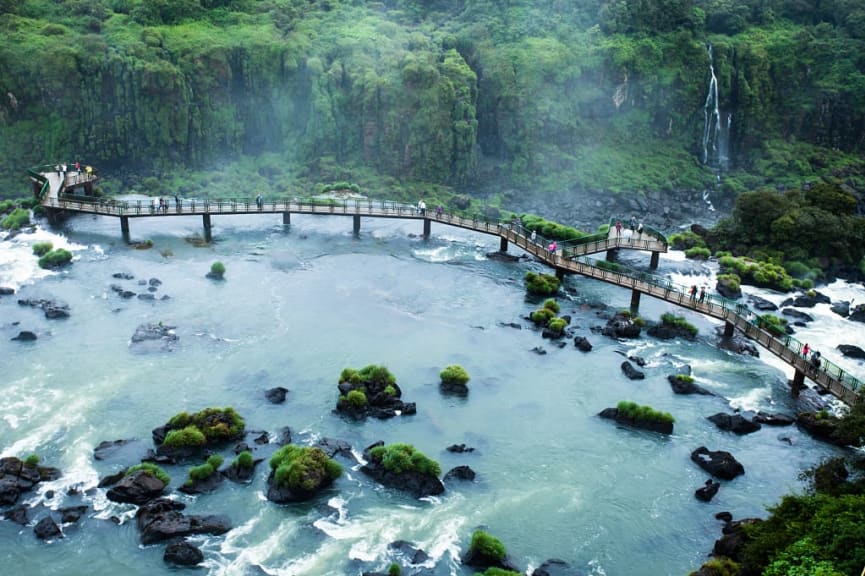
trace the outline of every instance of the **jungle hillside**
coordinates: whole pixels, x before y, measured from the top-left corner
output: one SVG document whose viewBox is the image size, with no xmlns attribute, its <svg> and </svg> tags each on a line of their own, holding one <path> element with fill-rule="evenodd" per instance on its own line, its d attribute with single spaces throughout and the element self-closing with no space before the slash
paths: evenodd
<svg viewBox="0 0 865 576">
<path fill-rule="evenodd" d="M 865 188 L 865 3 L 853 0 L 0 0 L 0 198 L 29 193 L 25 168 L 47 162 L 79 161 L 99 167 L 104 192 L 252 195 L 251 189 L 279 195 L 309 193 L 324 182 L 351 181 L 376 198 L 416 198 L 419 190 L 499 197 L 503 203 L 550 192 L 640 195 L 712 188 L 719 198 L 762 187 L 793 188 L 822 180 L 861 193 Z"/>
</svg>

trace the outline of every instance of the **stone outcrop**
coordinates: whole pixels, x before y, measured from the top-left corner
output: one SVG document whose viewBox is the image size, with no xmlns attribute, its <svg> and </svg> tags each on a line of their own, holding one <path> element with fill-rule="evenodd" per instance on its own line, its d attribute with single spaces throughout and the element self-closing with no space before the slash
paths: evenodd
<svg viewBox="0 0 865 576">
<path fill-rule="evenodd" d="M 740 287 L 735 285 L 727 278 L 721 276 L 716 283 L 715 290 L 724 297 L 730 299 L 737 299 L 741 297 L 742 293 Z"/>
<path fill-rule="evenodd" d="M 189 479 L 178 488 L 179 491 L 188 494 L 204 494 L 212 492 L 219 488 L 223 482 L 225 476 L 220 472 L 216 470 L 213 474 L 202 480 L 197 480 Z"/>
<path fill-rule="evenodd" d="M 669 375 L 668 380 L 674 393 L 684 395 L 696 394 L 703 395 L 714 395 L 712 392 L 696 384 L 691 376 L 684 374 L 678 374 L 674 375 Z"/>
<path fill-rule="evenodd" d="M 466 445 L 462 443 L 460 444 L 454 444 L 447 447 L 446 450 L 453 453 L 464 453 L 473 452 L 475 449 Z"/>
<path fill-rule="evenodd" d="M 695 491 L 695 497 L 699 500 L 706 502 L 710 501 L 718 491 L 720 487 L 720 483 L 709 478 L 704 485 Z"/>
<path fill-rule="evenodd" d="M 734 414 L 718 413 L 706 418 L 715 424 L 719 429 L 732 432 L 738 435 L 743 435 L 752 433 L 761 429 L 761 424 L 745 418 L 739 414 Z"/>
<path fill-rule="evenodd" d="M 846 357 L 857 359 L 865 359 L 865 350 L 857 346 L 853 345 L 845 344 L 837 345 L 837 349 Z"/>
<path fill-rule="evenodd" d="M 692 452 L 691 459 L 704 470 L 715 477 L 727 480 L 731 480 L 738 476 L 745 473 L 744 467 L 728 452 L 724 451 L 710 451 L 706 447 L 702 446 Z"/>
<path fill-rule="evenodd" d="M 660 322 L 649 327 L 646 333 L 650 336 L 664 340 L 670 340 L 679 338 L 689 340 L 694 340 L 696 336 L 684 326 L 664 322 Z"/>
<path fill-rule="evenodd" d="M 130 475 L 125 475 L 108 491 L 106 495 L 108 499 L 115 502 L 130 503 L 138 505 L 142 505 L 160 496 L 167 485 L 155 476 L 142 470 L 139 470 Z"/>
<path fill-rule="evenodd" d="M 437 495 L 444 492 L 444 486 L 439 478 L 431 474 L 425 474 L 414 470 L 404 471 L 398 473 L 385 468 L 382 463 L 373 459 L 370 453 L 371 449 L 377 446 L 384 446 L 383 442 L 379 441 L 371 445 L 364 450 L 364 458 L 367 463 L 361 467 L 361 471 L 383 485 L 409 493 L 415 498 L 419 498 L 430 495 Z"/>
<path fill-rule="evenodd" d="M 637 420 L 620 413 L 619 408 L 606 408 L 598 414 L 601 418 L 614 420 L 619 424 L 633 428 L 641 429 L 666 434 L 672 434 L 674 427 L 673 422 L 668 422 L 653 420 Z"/>
<path fill-rule="evenodd" d="M 423 564 L 430 559 L 429 555 L 421 549 L 419 549 L 410 542 L 403 540 L 398 540 L 388 544 L 388 549 L 392 551 L 397 555 L 405 559 L 408 564 L 415 565 Z"/>
<path fill-rule="evenodd" d="M 574 337 L 574 344 L 576 348 L 583 352 L 589 352 L 594 348 L 587 338 L 580 336 Z"/>
<path fill-rule="evenodd" d="M 760 311 L 769 312 L 778 310 L 778 306 L 770 301 L 755 295 L 749 295 L 748 300 L 752 305 L 756 309 Z"/>
<path fill-rule="evenodd" d="M 799 427 L 815 438 L 838 446 L 845 447 L 846 443 L 837 437 L 838 418 L 830 415 L 825 415 L 821 412 L 801 412 L 797 414 L 796 421 Z"/>
<path fill-rule="evenodd" d="M 849 315 L 848 320 L 859 322 L 865 322 L 865 304 L 860 304 L 851 310 Z"/>
<path fill-rule="evenodd" d="M 37 340 L 37 336 L 34 332 L 30 331 L 23 330 L 18 333 L 20 334 L 10 339 L 16 341 L 33 341 Z"/>
<path fill-rule="evenodd" d="M 793 308 L 784 308 L 781 313 L 783 315 L 793 319 L 798 322 L 805 323 L 811 322 L 814 320 L 813 316 L 795 309 Z"/>
<path fill-rule="evenodd" d="M 265 397 L 267 401 L 273 404 L 280 404 L 284 402 L 289 389 L 282 387 L 275 387 L 265 391 Z"/>
<path fill-rule="evenodd" d="M 61 475 L 60 470 L 56 468 L 34 465 L 28 465 L 23 461 L 15 457 L 0 458 L 0 505 L 7 506 L 15 504 L 23 493 L 29 492 L 40 482 L 57 480 Z"/>
<path fill-rule="evenodd" d="M 753 421 L 770 426 L 786 426 L 791 425 L 796 421 L 793 417 L 781 414 L 774 414 L 759 412 L 754 416 Z"/>
<path fill-rule="evenodd" d="M 51 516 L 46 516 L 39 520 L 39 521 L 34 528 L 34 533 L 36 537 L 42 540 L 47 540 L 64 537 L 59 527 Z"/>
<path fill-rule="evenodd" d="M 231 524 L 227 517 L 220 515 L 194 516 L 187 516 L 179 511 L 185 509 L 185 504 L 165 498 L 159 498 L 142 505 L 136 513 L 137 525 L 141 535 L 141 543 L 145 545 L 177 539 L 196 534 L 205 534 L 218 535 L 223 534 L 231 529 Z"/>
<path fill-rule="evenodd" d="M 845 318 L 850 315 L 850 301 L 838 301 L 832 303 L 830 307 L 832 312 L 841 316 Z"/>
<path fill-rule="evenodd" d="M 619 312 L 609 319 L 607 323 L 601 331 L 602 335 L 619 339 L 632 339 L 640 337 L 641 333 L 641 327 L 633 322 L 630 315 Z"/>
<path fill-rule="evenodd" d="M 645 374 L 637 369 L 628 361 L 624 361 L 621 365 L 621 369 L 625 376 L 631 380 L 641 380 L 645 378 Z"/>
<path fill-rule="evenodd" d="M 813 291 L 806 294 L 802 294 L 793 298 L 786 299 L 781 305 L 782 307 L 787 306 L 793 306 L 799 308 L 813 308 L 818 303 L 822 303 L 831 304 L 831 299 L 827 296 L 821 293 Z"/>
<path fill-rule="evenodd" d="M 46 318 L 51 319 L 56 319 L 69 317 L 70 313 L 69 305 L 65 303 L 56 300 L 31 298 L 32 299 L 19 299 L 17 304 L 24 306 L 36 307 L 42 309 Z"/>
<path fill-rule="evenodd" d="M 532 576 L 579 576 L 579 573 L 566 562 L 560 559 L 548 559 L 532 572 Z"/>
<path fill-rule="evenodd" d="M 336 412 L 357 419 L 362 419 L 368 416 L 380 419 L 387 419 L 399 415 L 411 415 L 416 414 L 416 404 L 401 401 L 402 391 L 395 382 L 388 384 L 371 380 L 354 384 L 346 381 L 338 384 L 340 395 L 336 408 Z M 366 401 L 362 404 L 353 402 L 349 397 L 349 393 L 357 390 L 364 391 Z"/>
<path fill-rule="evenodd" d="M 201 550 L 187 541 L 185 538 L 179 541 L 170 543 L 166 546 L 163 556 L 164 563 L 180 566 L 195 566 L 203 562 L 204 556 Z"/>
<path fill-rule="evenodd" d="M 161 323 L 147 323 L 139 325 L 131 338 L 131 344 L 150 349 L 155 349 L 170 350 L 179 338 L 176 332 L 176 326 L 165 325 Z"/>
<path fill-rule="evenodd" d="M 470 467 L 466 465 L 461 465 L 450 469 L 444 476 L 442 481 L 447 482 L 452 480 L 467 481 L 472 481 L 475 479 L 476 475 L 475 471 Z"/>
</svg>

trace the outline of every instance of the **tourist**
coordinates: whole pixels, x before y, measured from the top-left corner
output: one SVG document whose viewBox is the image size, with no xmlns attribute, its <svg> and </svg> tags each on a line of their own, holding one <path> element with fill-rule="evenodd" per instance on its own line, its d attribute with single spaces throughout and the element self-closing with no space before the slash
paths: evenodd
<svg viewBox="0 0 865 576">
<path fill-rule="evenodd" d="M 443 207 L 440 205 L 439 204 L 436 208 L 436 215 L 439 219 L 442 215 L 443 211 Z"/>
<path fill-rule="evenodd" d="M 617 237 L 621 237 L 622 225 L 621 221 L 617 221 L 615 225 L 616 235 Z"/>
<path fill-rule="evenodd" d="M 537 235 L 536 230 L 532 230 L 531 237 L 531 242 L 536 244 L 537 243 L 536 240 Z"/>
<path fill-rule="evenodd" d="M 699 302 L 702 303 L 704 302 L 706 297 L 706 293 L 705 286 L 704 286 L 700 288 L 699 298 Z"/>
<path fill-rule="evenodd" d="M 802 355 L 807 358 L 808 355 L 810 351 L 810 348 L 808 343 L 806 343 L 803 348 L 802 351 Z"/>
<path fill-rule="evenodd" d="M 630 220 L 630 228 L 633 233 L 636 229 L 637 225 L 637 221 L 636 217 L 632 215 L 631 219 Z"/>
<path fill-rule="evenodd" d="M 692 302 L 696 302 L 697 296 L 697 287 L 696 285 L 692 285 L 690 289 L 689 288 L 690 299 Z"/>
<path fill-rule="evenodd" d="M 644 230 L 644 226 L 643 222 L 640 222 L 637 228 L 637 231 L 640 236 L 642 236 Z"/>
<path fill-rule="evenodd" d="M 417 210 L 417 212 L 421 215 L 425 215 L 425 210 L 426 206 L 424 200 L 420 199 L 418 203 Z"/>
<path fill-rule="evenodd" d="M 557 249 L 557 245 L 555 241 L 551 243 L 548 248 L 550 253 L 550 255 L 554 255 L 556 253 Z"/>
<path fill-rule="evenodd" d="M 260 210 L 262 207 L 263 202 L 262 201 L 262 196 L 260 192 L 259 192 L 256 197 L 256 199 L 255 201 L 258 208 Z"/>
</svg>

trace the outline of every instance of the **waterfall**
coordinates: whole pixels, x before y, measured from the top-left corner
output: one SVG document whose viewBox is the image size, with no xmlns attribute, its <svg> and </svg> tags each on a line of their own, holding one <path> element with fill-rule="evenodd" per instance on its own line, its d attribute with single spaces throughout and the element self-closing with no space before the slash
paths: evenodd
<svg viewBox="0 0 865 576">
<path fill-rule="evenodd" d="M 707 49 L 709 60 L 709 68 L 710 76 L 708 90 L 704 106 L 704 122 L 702 143 L 703 149 L 703 163 L 714 168 L 723 170 L 727 168 L 729 162 L 728 143 L 729 128 L 732 122 L 732 114 L 727 114 L 723 121 L 720 108 L 718 82 L 714 67 L 713 50 L 712 44 L 708 44 Z"/>
</svg>

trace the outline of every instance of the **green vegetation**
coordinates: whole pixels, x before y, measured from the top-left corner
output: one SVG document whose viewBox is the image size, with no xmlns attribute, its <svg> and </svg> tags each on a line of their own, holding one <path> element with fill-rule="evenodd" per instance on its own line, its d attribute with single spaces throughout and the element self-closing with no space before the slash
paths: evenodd
<svg viewBox="0 0 865 576">
<path fill-rule="evenodd" d="M 367 396 L 363 390 L 350 390 L 345 396 L 345 400 L 353 407 L 357 409 L 361 409 L 366 407 L 368 403 Z"/>
<path fill-rule="evenodd" d="M 440 372 L 441 383 L 445 385 L 465 386 L 470 379 L 470 377 L 466 370 L 461 365 L 449 365 Z"/>
<path fill-rule="evenodd" d="M 739 258 L 731 256 L 723 256 L 719 261 L 721 272 L 726 275 L 734 275 L 738 277 L 741 283 L 770 288 L 781 291 L 790 291 L 793 287 L 793 280 L 782 266 L 769 261 L 756 261 L 745 258 Z"/>
<path fill-rule="evenodd" d="M 575 240 L 585 236 L 586 234 L 574 228 L 544 219 L 538 216 L 529 214 L 524 214 L 519 217 L 523 227 L 530 231 L 535 231 L 543 237 L 550 240 L 564 241 Z"/>
<path fill-rule="evenodd" d="M 787 334 L 787 327 L 788 321 L 784 318 L 769 314 L 764 314 L 757 317 L 757 326 L 764 329 L 774 336 L 778 337 Z"/>
<path fill-rule="evenodd" d="M 235 438 L 242 434 L 245 428 L 245 422 L 233 408 L 208 408 L 192 414 L 185 412 L 178 413 L 169 420 L 167 427 L 169 431 L 166 436 L 164 444 L 171 447 L 190 446 L 202 446 L 206 444 L 221 443 Z"/>
<path fill-rule="evenodd" d="M 188 478 L 185 484 L 190 486 L 195 482 L 201 482 L 211 477 L 215 473 L 216 473 L 223 462 L 223 457 L 217 454 L 212 454 L 203 465 L 191 467 L 188 473 Z"/>
<path fill-rule="evenodd" d="M 40 461 L 40 457 L 36 454 L 32 454 L 26 457 L 24 461 L 24 466 L 32 468 L 38 466 Z"/>
<path fill-rule="evenodd" d="M 532 322 L 536 325 L 541 326 L 545 326 L 555 317 L 555 313 L 547 307 L 543 307 L 531 313 L 530 318 Z"/>
<path fill-rule="evenodd" d="M 217 261 L 212 263 L 209 274 L 210 277 L 215 278 L 221 279 L 224 275 L 226 270 L 225 265 L 221 261 Z"/>
<path fill-rule="evenodd" d="M 657 411 L 649 406 L 641 406 L 633 402 L 627 401 L 620 401 L 617 405 L 618 414 L 631 420 L 638 421 L 666 423 L 672 424 L 676 421 L 670 413 Z"/>
<path fill-rule="evenodd" d="M 238 454 L 231 464 L 233 468 L 245 469 L 249 469 L 253 468 L 254 464 L 254 459 L 250 451 L 244 450 Z"/>
<path fill-rule="evenodd" d="M 402 572 L 401 571 L 400 565 L 396 563 L 391 563 L 388 568 L 388 576 L 401 576 Z"/>
<path fill-rule="evenodd" d="M 724 557 L 710 559 L 702 565 L 703 571 L 699 574 L 703 574 L 707 576 L 738 576 L 740 568 L 739 565 L 728 558 Z M 698 572 L 693 572 L 688 576 L 698 576 Z"/>
<path fill-rule="evenodd" d="M 350 368 L 344 368 L 341 373 L 339 379 L 340 383 L 347 382 L 357 386 L 383 387 L 396 384 L 396 378 L 386 367 L 377 365 L 368 365 L 359 370 Z"/>
<path fill-rule="evenodd" d="M 675 374 L 675 379 L 681 382 L 690 384 L 694 382 L 695 380 L 692 376 L 685 374 Z"/>
<path fill-rule="evenodd" d="M 703 247 L 693 247 L 685 250 L 685 254 L 686 258 L 690 259 L 705 260 L 711 256 L 711 252 L 709 248 Z"/>
<path fill-rule="evenodd" d="M 360 193 L 360 186 L 354 183 L 343 181 L 324 185 L 321 189 L 321 193 L 326 193 L 334 191 L 343 191 L 347 190 L 354 193 Z"/>
<path fill-rule="evenodd" d="M 380 462 L 385 469 L 396 474 L 413 471 L 423 474 L 432 475 L 437 477 L 442 473 L 439 463 L 429 458 L 411 445 L 402 443 L 395 443 L 389 445 L 373 447 L 370 451 L 370 457 L 375 461 Z"/>
<path fill-rule="evenodd" d="M 719 284 L 725 285 L 729 291 L 737 294 L 741 294 L 741 278 L 736 274 L 722 274 L 717 274 L 716 279 Z"/>
<path fill-rule="evenodd" d="M 274 483 L 277 487 L 289 489 L 296 492 L 312 492 L 329 485 L 343 473 L 341 465 L 328 457 L 320 448 L 286 445 L 279 449 L 270 459 L 270 466 L 274 474 Z"/>
<path fill-rule="evenodd" d="M 32 247 L 33 254 L 40 257 L 45 255 L 53 250 L 53 243 L 49 241 L 44 242 L 39 242 L 35 243 Z"/>
<path fill-rule="evenodd" d="M 506 549 L 503 543 L 498 539 L 484 531 L 480 530 L 475 530 L 471 536 L 470 551 L 478 557 L 480 563 L 493 564 L 501 562 L 506 557 Z"/>
<path fill-rule="evenodd" d="M 136 472 L 141 471 L 156 478 L 166 485 L 170 484 L 170 477 L 162 468 L 155 464 L 147 462 L 142 462 L 142 463 L 129 467 L 126 471 L 126 476 L 131 475 Z"/>
<path fill-rule="evenodd" d="M 663 313 L 660 319 L 663 326 L 664 325 L 683 329 L 693 337 L 695 337 L 698 333 L 698 329 L 687 321 L 684 317 L 678 316 L 671 313 Z"/>
<path fill-rule="evenodd" d="M 0 221 L 0 228 L 7 230 L 17 230 L 30 223 L 29 214 L 28 210 L 21 208 L 16 208 Z"/>
<path fill-rule="evenodd" d="M 550 298 L 545 300 L 543 304 L 543 308 L 551 311 L 555 314 L 558 314 L 560 311 L 560 307 L 555 299 Z"/>
<path fill-rule="evenodd" d="M 72 259 L 72 255 L 69 251 L 62 249 L 51 250 L 39 258 L 38 263 L 39 266 L 44 269 L 54 269 L 62 267 L 70 263 Z"/>
<path fill-rule="evenodd" d="M 539 274 L 529 271 L 525 276 L 526 289 L 529 293 L 544 296 L 554 295 L 558 290 L 560 282 L 554 275 L 543 274 Z"/>
<path fill-rule="evenodd" d="M 523 576 L 522 573 L 496 567 L 488 567 L 484 572 L 480 573 L 476 573 L 475 576 Z"/>
<path fill-rule="evenodd" d="M 554 318 L 547 323 L 547 327 L 552 333 L 556 335 L 560 335 L 564 333 L 564 331 L 568 324 L 567 320 L 560 318 Z"/>
<path fill-rule="evenodd" d="M 671 248 L 678 250 L 686 250 L 694 248 L 702 248 L 706 247 L 704 239 L 700 236 L 691 231 L 686 231 L 679 233 L 675 233 L 669 236 L 668 241 Z"/>
</svg>

